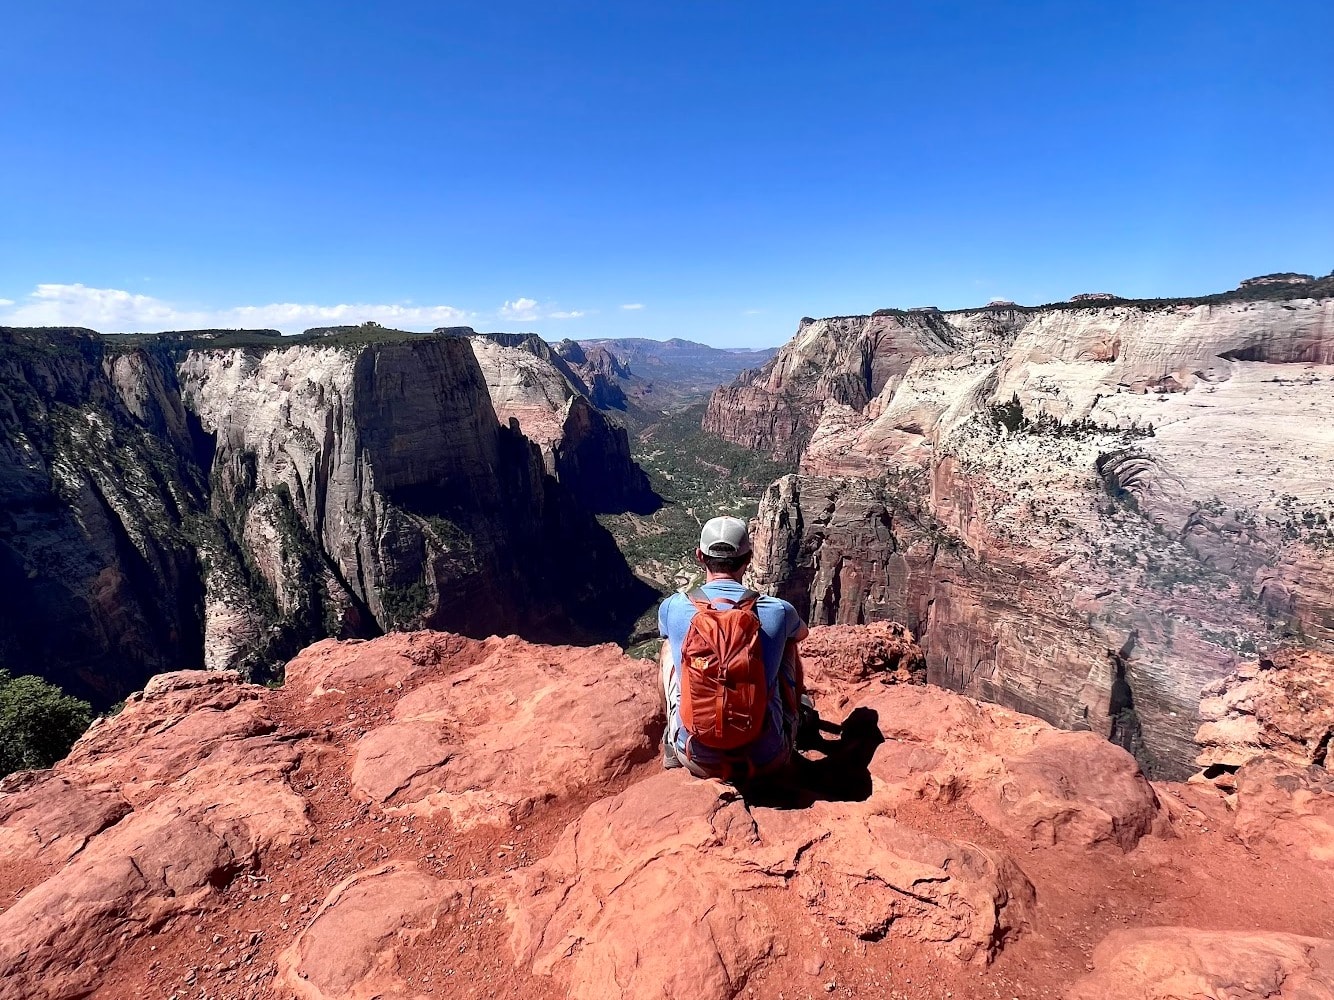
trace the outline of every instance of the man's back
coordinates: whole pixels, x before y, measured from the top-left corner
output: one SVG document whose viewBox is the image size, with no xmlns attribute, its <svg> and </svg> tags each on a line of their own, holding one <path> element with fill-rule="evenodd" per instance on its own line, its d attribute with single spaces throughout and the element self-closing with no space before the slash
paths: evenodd
<svg viewBox="0 0 1334 1000">
<path fill-rule="evenodd" d="M 742 752 L 757 769 L 765 767 L 790 751 L 792 718 L 791 706 L 785 703 L 797 689 L 792 660 L 784 657 L 789 641 L 799 637 L 806 627 L 792 605 L 777 598 L 761 595 L 754 608 L 760 622 L 768 695 L 768 709 L 761 735 Z M 667 740 L 679 754 L 685 754 L 704 767 L 722 760 L 725 755 L 693 741 L 687 746 L 688 734 L 682 725 L 679 699 L 681 647 L 697 608 L 685 594 L 675 594 L 665 600 L 659 610 L 660 633 L 668 640 L 673 676 L 667 680 L 676 684 L 674 692 L 669 685 Z M 739 600 L 747 591 L 742 584 L 731 579 L 715 579 L 701 588 L 707 598 Z"/>
</svg>

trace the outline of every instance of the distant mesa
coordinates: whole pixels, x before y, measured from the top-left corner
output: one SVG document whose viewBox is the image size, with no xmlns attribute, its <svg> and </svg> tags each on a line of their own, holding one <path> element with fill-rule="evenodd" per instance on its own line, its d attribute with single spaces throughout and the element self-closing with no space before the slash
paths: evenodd
<svg viewBox="0 0 1334 1000">
<path fill-rule="evenodd" d="M 937 306 L 931 305 L 911 307 L 907 310 L 910 313 L 929 313 L 938 314 L 942 311 Z"/>
<path fill-rule="evenodd" d="M 1012 300 L 1000 298 L 994 298 L 989 300 L 986 306 L 988 308 L 1007 307 L 1011 307 L 1017 304 Z"/>
<path fill-rule="evenodd" d="M 1107 292 L 1088 292 L 1086 293 L 1079 293 L 1070 297 L 1069 302 L 1115 301 L 1119 297 L 1113 293 Z"/>
<path fill-rule="evenodd" d="M 1279 272 L 1255 277 L 1241 281 L 1238 287 L 1242 289 L 1257 287 L 1277 285 L 1296 285 L 1305 284 L 1315 281 L 1314 275 L 1291 272 Z"/>
<path fill-rule="evenodd" d="M 438 327 L 433 329 L 432 333 L 439 335 L 463 337 L 470 337 L 476 335 L 476 331 L 471 326 L 450 326 L 446 327 Z"/>
<path fill-rule="evenodd" d="M 426 336 L 416 331 L 400 330 L 396 328 L 386 327 L 378 322 L 368 320 L 358 324 L 347 324 L 308 328 L 304 330 L 302 336 L 309 338 L 320 338 L 343 337 L 358 335 L 369 335 L 377 338 L 383 334 Z"/>
<path fill-rule="evenodd" d="M 259 329 L 233 328 L 235 329 L 204 329 L 167 331 L 150 335 L 165 341 L 172 340 L 213 340 L 240 335 L 245 336 L 262 337 L 280 340 L 285 336 L 280 330 L 266 328 Z M 108 339 L 127 335 L 123 334 L 104 334 Z M 136 334 L 130 334 L 127 336 L 143 336 Z"/>
</svg>

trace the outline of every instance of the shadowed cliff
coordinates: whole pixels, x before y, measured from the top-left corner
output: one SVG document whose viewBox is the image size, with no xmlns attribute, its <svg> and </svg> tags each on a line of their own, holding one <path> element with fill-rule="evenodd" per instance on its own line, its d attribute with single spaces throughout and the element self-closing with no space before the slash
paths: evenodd
<svg viewBox="0 0 1334 1000">
<path fill-rule="evenodd" d="M 510 631 L 540 640 L 593 641 L 618 637 L 651 600 L 579 497 L 577 473 L 555 480 L 533 441 L 498 421 L 481 371 L 466 339 L 379 331 L 287 338 L 238 333 L 104 339 L 88 330 L 2 330 L 0 339 L 0 577 L 10 598 L 0 610 L 0 659 L 13 671 L 37 673 L 105 706 L 161 670 L 208 665 L 265 676 L 299 648 L 323 636 L 366 637 L 390 628 L 441 627 L 477 636 Z"/>
</svg>

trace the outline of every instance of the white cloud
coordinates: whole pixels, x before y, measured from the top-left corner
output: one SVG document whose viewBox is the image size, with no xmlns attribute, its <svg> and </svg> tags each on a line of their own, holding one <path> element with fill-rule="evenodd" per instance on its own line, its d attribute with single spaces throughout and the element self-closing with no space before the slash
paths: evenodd
<svg viewBox="0 0 1334 1000">
<path fill-rule="evenodd" d="M 98 289 L 79 284 L 41 284 L 21 303 L 0 299 L 0 323 L 19 326 L 84 326 L 104 332 L 154 332 L 173 329 L 212 328 L 275 328 L 293 334 L 312 326 L 355 324 L 370 320 L 389 326 L 420 328 L 459 324 L 471 318 L 472 314 L 448 305 L 375 304 L 371 303 L 326 305 L 295 303 L 276 303 L 215 309 L 183 309 L 158 298 L 116 289 Z"/>
<path fill-rule="evenodd" d="M 503 318 L 510 319 L 529 320 L 538 318 L 538 308 L 539 304 L 534 298 L 520 297 L 513 301 L 506 301 L 499 311 L 499 315 Z"/>
<path fill-rule="evenodd" d="M 506 301 L 497 311 L 498 317 L 505 320 L 526 322 L 546 319 L 565 320 L 581 318 L 591 313 L 587 310 L 559 310 L 554 302 L 542 303 L 532 298 L 520 297 L 512 301 Z"/>
<path fill-rule="evenodd" d="M 636 311 L 644 309 L 644 305 L 641 303 L 630 303 L 628 304 L 623 304 L 620 308 L 624 310 L 632 311 Z"/>
</svg>

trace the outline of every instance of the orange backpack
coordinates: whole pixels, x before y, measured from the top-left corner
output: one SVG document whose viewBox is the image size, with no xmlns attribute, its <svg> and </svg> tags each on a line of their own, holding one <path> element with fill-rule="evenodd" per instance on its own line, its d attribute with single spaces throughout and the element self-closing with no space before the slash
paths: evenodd
<svg viewBox="0 0 1334 1000">
<path fill-rule="evenodd" d="M 747 590 L 739 599 L 711 598 L 698 588 L 686 596 L 697 607 L 681 646 L 681 720 L 690 737 L 703 745 L 718 750 L 734 750 L 755 741 L 762 733 L 768 706 L 768 692 L 760 621 L 754 609 L 760 594 Z M 728 605 L 719 610 L 714 604 Z"/>
</svg>

